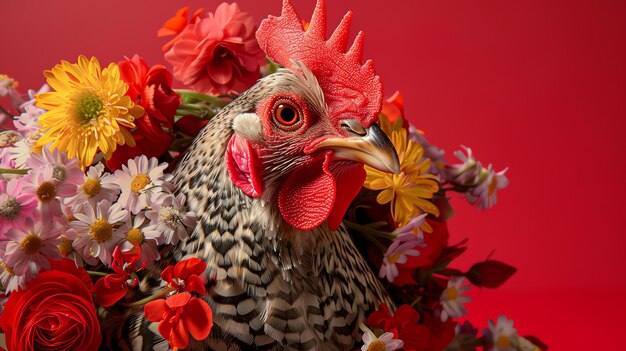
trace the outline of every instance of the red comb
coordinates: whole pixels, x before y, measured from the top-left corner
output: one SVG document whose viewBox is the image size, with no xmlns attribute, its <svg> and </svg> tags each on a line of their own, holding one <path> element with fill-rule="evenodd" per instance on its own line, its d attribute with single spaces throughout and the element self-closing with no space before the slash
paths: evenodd
<svg viewBox="0 0 626 351">
<path fill-rule="evenodd" d="M 271 59 L 285 67 L 292 69 L 296 68 L 292 60 L 302 63 L 315 75 L 324 93 L 331 117 L 337 122 L 341 119 L 357 119 L 366 127 L 377 121 L 382 102 L 382 85 L 379 77 L 375 73 L 371 59 L 362 65 L 363 32 L 359 32 L 353 44 L 347 52 L 344 51 L 348 39 L 352 13 L 348 11 L 330 38 L 326 41 L 326 8 L 324 0 L 318 0 L 308 30 L 304 30 L 302 22 L 289 0 L 284 0 L 281 17 L 270 16 L 262 22 L 256 34 L 260 46 Z"/>
</svg>

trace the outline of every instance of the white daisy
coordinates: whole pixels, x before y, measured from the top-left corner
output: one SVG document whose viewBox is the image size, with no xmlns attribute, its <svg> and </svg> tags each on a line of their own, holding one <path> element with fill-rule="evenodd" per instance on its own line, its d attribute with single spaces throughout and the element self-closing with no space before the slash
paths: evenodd
<svg viewBox="0 0 626 351">
<path fill-rule="evenodd" d="M 25 289 L 25 287 L 27 280 L 25 275 L 16 275 L 12 268 L 13 267 L 8 266 L 0 257 L 0 284 L 7 292 L 11 292 L 20 289 Z"/>
<path fill-rule="evenodd" d="M 122 192 L 119 200 L 132 214 L 136 214 L 140 211 L 152 205 L 153 199 L 160 194 L 164 192 L 168 192 L 173 189 L 173 185 L 169 182 L 171 175 L 165 175 L 164 172 L 168 165 L 167 163 L 158 164 L 158 160 L 154 157 L 149 160 L 143 155 L 128 161 L 128 165 L 122 165 L 122 169 L 115 171 L 114 175 L 116 183 L 120 185 Z"/>
<path fill-rule="evenodd" d="M 61 258 L 57 246 L 61 242 L 59 231 L 54 228 L 52 222 L 33 221 L 33 218 L 28 218 L 23 228 L 11 228 L 6 235 L 9 240 L 0 242 L 0 253 L 5 264 L 11 267 L 15 274 L 20 275 L 25 275 L 28 280 L 34 277 L 42 270 L 47 270 L 51 267 L 47 258 L 56 259 Z"/>
<path fill-rule="evenodd" d="M 118 245 L 122 251 L 126 252 L 132 250 L 134 247 L 134 243 L 140 245 L 141 254 L 140 265 L 147 261 L 147 267 L 151 268 L 153 262 L 160 259 L 160 254 L 158 248 L 158 244 L 162 237 L 162 233 L 156 229 L 156 225 L 146 225 L 150 222 L 147 221 L 143 212 L 139 212 L 133 219 L 129 219 L 125 224 L 120 227 L 119 231 L 125 235 L 124 239 Z"/>
<path fill-rule="evenodd" d="M 489 348 L 485 347 L 485 351 L 512 351 L 518 349 L 513 345 L 518 332 L 513 326 L 514 321 L 508 319 L 504 316 L 500 315 L 497 320 L 497 324 L 490 320 L 488 321 L 489 329 L 484 329 L 483 332 L 484 337 L 488 340 Z"/>
<path fill-rule="evenodd" d="M 393 351 L 400 350 L 404 346 L 404 342 L 401 340 L 395 339 L 393 333 L 387 332 L 383 333 L 380 337 L 376 337 L 375 335 L 369 328 L 362 326 L 361 328 L 364 332 L 362 339 L 364 344 L 361 348 L 361 351 Z"/>
<path fill-rule="evenodd" d="M 104 172 L 105 166 L 100 162 L 89 168 L 84 176 L 83 183 L 77 186 L 77 194 L 73 197 L 66 199 L 64 203 L 76 209 L 82 207 L 85 203 L 89 203 L 94 208 L 99 201 L 107 200 L 112 203 L 115 202 L 120 192 L 120 187 L 115 181 L 115 177 L 111 174 L 107 172 Z"/>
<path fill-rule="evenodd" d="M 23 139 L 15 143 L 14 147 L 11 148 L 11 158 L 15 163 L 15 168 L 19 168 L 18 169 L 26 167 L 26 163 L 27 161 L 33 153 L 33 149 L 34 143 L 26 139 Z"/>
<path fill-rule="evenodd" d="M 455 151 L 454 155 L 464 163 L 445 166 L 445 176 L 447 180 L 454 184 L 473 187 L 479 184 L 481 170 L 483 165 L 474 158 L 471 148 L 461 145 L 462 150 Z"/>
<path fill-rule="evenodd" d="M 188 238 L 190 231 L 196 226 L 196 215 L 192 212 L 186 211 L 185 204 L 185 197 L 183 193 L 175 197 L 171 194 L 167 194 L 160 197 L 152 206 L 152 210 L 146 212 L 146 217 L 151 220 L 151 224 L 155 225 L 157 230 L 163 234 L 163 240 L 159 244 L 176 244 L 181 240 Z"/>
<path fill-rule="evenodd" d="M 87 259 L 93 257 L 97 258 L 106 265 L 110 265 L 113 251 L 117 243 L 123 239 L 125 233 L 121 233 L 116 227 L 122 222 L 127 222 L 128 212 L 118 203 L 112 205 L 108 200 L 102 200 L 95 208 L 86 203 L 81 211 L 74 214 L 76 219 L 69 224 L 70 228 L 74 230 L 67 233 L 68 239 L 73 240 L 72 246 Z"/>
<path fill-rule="evenodd" d="M 444 322 L 449 318 L 459 318 L 468 313 L 463 304 L 472 301 L 470 297 L 461 295 L 471 289 L 469 284 L 464 285 L 465 281 L 465 277 L 451 277 L 448 282 L 447 287 L 443 292 L 440 298 L 440 301 L 443 308 L 441 315 L 442 322 Z"/>
</svg>

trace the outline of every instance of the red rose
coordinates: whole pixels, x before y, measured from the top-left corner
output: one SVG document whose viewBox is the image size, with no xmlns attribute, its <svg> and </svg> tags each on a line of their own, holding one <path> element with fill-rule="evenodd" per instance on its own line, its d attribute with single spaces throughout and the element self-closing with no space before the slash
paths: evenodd
<svg viewBox="0 0 626 351">
<path fill-rule="evenodd" d="M 52 270 L 41 273 L 27 285 L 25 290 L 20 290 L 12 293 L 0 318 L 0 325 L 6 334 L 6 343 L 9 350 L 56 350 L 81 351 L 96 350 L 100 347 L 101 335 L 99 323 L 92 297 L 93 286 L 85 270 L 76 268 L 74 263 L 70 260 L 62 260 L 58 262 L 51 262 Z"/>
</svg>

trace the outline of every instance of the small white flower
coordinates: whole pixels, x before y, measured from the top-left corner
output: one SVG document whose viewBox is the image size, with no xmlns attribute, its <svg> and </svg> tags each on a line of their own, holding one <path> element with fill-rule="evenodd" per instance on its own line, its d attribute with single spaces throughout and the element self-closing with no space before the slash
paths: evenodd
<svg viewBox="0 0 626 351">
<path fill-rule="evenodd" d="M 137 214 L 142 210 L 150 206 L 156 197 L 165 192 L 169 192 L 174 186 L 169 182 L 171 175 L 165 175 L 164 170 L 168 167 L 167 163 L 158 164 L 158 160 L 154 157 L 148 160 L 146 156 L 142 155 L 128 161 L 128 165 L 122 165 L 122 170 L 117 170 L 114 174 L 115 180 L 123 190 L 118 201 L 133 214 Z"/>
<path fill-rule="evenodd" d="M 107 200 L 112 203 L 115 202 L 120 192 L 120 187 L 115 181 L 115 177 L 109 173 L 104 172 L 105 165 L 100 162 L 89 168 L 84 176 L 83 183 L 77 186 L 77 194 L 73 197 L 66 199 L 65 203 L 75 209 L 82 207 L 85 203 L 89 203 L 94 208 L 99 201 Z"/>
<path fill-rule="evenodd" d="M 16 275 L 12 268 L 9 266 L 0 258 L 0 285 L 8 292 L 16 291 L 20 288 L 24 290 L 27 282 L 26 275 Z"/>
<path fill-rule="evenodd" d="M 440 298 L 440 301 L 443 308 L 441 315 L 442 322 L 444 322 L 449 318 L 459 318 L 468 313 L 463 304 L 472 301 L 470 297 L 461 295 L 470 289 L 470 284 L 464 285 L 465 281 L 465 277 L 451 277 L 448 282 L 447 287 L 443 292 Z"/>
<path fill-rule="evenodd" d="M 10 148 L 11 152 L 10 158 L 15 161 L 15 168 L 24 168 L 26 165 L 27 160 L 28 160 L 33 152 L 34 143 L 33 143 L 26 139 L 23 139 L 15 143 L 14 147 Z"/>
<path fill-rule="evenodd" d="M 361 351 L 393 351 L 400 350 L 404 346 L 404 342 L 402 340 L 394 339 L 394 334 L 389 332 L 384 332 L 381 336 L 377 338 L 373 332 L 366 327 L 363 326 L 361 327 L 364 331 L 362 339 L 364 344 L 361 348 Z"/>
<path fill-rule="evenodd" d="M 152 224 L 156 226 L 156 230 L 163 234 L 163 240 L 159 244 L 177 244 L 180 240 L 184 240 L 188 237 L 191 230 L 193 230 L 196 224 L 196 217 L 195 213 L 186 211 L 185 204 L 185 197 L 183 193 L 175 197 L 170 194 L 163 196 L 152 205 L 152 210 L 146 212 L 146 217 L 150 219 Z"/>
<path fill-rule="evenodd" d="M 508 319 L 504 316 L 498 316 L 497 324 L 490 320 L 488 321 L 489 329 L 484 329 L 483 332 L 484 337 L 489 341 L 492 346 L 488 349 L 484 348 L 488 351 L 512 351 L 517 349 L 513 345 L 514 339 L 517 335 L 517 331 L 513 326 L 514 321 Z"/>
<path fill-rule="evenodd" d="M 124 238 L 124 233 L 115 227 L 121 222 L 127 221 L 128 211 L 124 210 L 119 203 L 111 205 L 109 201 L 103 200 L 94 208 L 88 204 L 84 204 L 82 212 L 78 212 L 74 214 L 76 220 L 70 222 L 69 227 L 74 230 L 66 233 L 69 240 L 73 240 L 72 246 L 87 259 L 91 257 L 97 258 L 105 264 L 110 265 L 112 258 L 112 254 L 116 244 Z"/>
</svg>

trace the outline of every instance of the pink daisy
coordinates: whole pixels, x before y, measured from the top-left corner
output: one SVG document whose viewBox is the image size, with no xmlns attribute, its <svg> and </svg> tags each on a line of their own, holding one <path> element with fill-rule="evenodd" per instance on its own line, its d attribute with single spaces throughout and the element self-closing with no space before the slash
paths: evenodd
<svg viewBox="0 0 626 351">
<path fill-rule="evenodd" d="M 409 234 L 405 234 L 399 236 L 394 240 L 385 253 L 379 273 L 379 278 L 386 278 L 389 282 L 393 282 L 394 280 L 399 274 L 397 265 L 406 263 L 408 260 L 408 256 L 419 256 L 420 252 L 415 249 L 419 246 L 424 246 L 423 238 L 418 235 Z"/>
<path fill-rule="evenodd" d="M 83 182 L 84 175 L 83 172 L 79 166 L 78 159 L 74 158 L 68 159 L 66 152 L 61 152 L 57 149 L 51 150 L 49 149 L 50 145 L 47 145 L 42 148 L 42 154 L 32 153 L 30 158 L 26 162 L 28 167 L 39 172 L 51 170 L 52 178 L 57 180 L 61 184 L 70 184 L 77 186 Z"/>
<path fill-rule="evenodd" d="M 59 238 L 60 232 L 53 227 L 52 223 L 44 223 L 40 221 L 35 221 L 31 218 L 27 218 L 23 229 L 11 228 L 6 235 L 9 240 L 0 242 L 0 251 L 2 258 L 6 265 L 10 266 L 16 275 L 25 275 L 28 280 L 35 276 L 42 270 L 46 270 L 50 268 L 48 258 L 55 259 L 59 258 L 60 256 L 57 246 L 62 240 Z"/>
<path fill-rule="evenodd" d="M 72 246 L 86 259 L 93 257 L 97 258 L 105 264 L 110 265 L 112 258 L 113 250 L 118 242 L 124 238 L 124 234 L 117 228 L 120 223 L 127 221 L 128 211 L 124 210 L 119 203 L 111 205 L 110 201 L 102 200 L 95 208 L 87 204 L 84 205 L 82 211 L 74 213 L 75 220 L 69 223 L 69 227 L 74 230 L 65 234 L 73 241 Z"/>
<path fill-rule="evenodd" d="M 167 194 L 162 197 L 152 205 L 152 210 L 146 212 L 146 217 L 150 219 L 152 224 L 156 226 L 156 230 L 163 234 L 163 244 L 176 244 L 181 240 L 188 238 L 190 231 L 196 226 L 196 215 L 192 212 L 186 211 L 185 204 L 185 194 L 180 194 L 175 197 L 171 194 Z"/>
<path fill-rule="evenodd" d="M 128 165 L 122 165 L 122 170 L 117 170 L 114 174 L 115 182 L 120 185 L 122 192 L 119 199 L 120 203 L 133 214 L 137 214 L 142 210 L 152 205 L 154 199 L 164 192 L 168 192 L 173 189 L 173 185 L 169 182 L 171 175 L 163 173 L 169 164 L 165 163 L 158 164 L 158 160 L 154 157 L 149 160 L 144 154 L 128 161 Z"/>
<path fill-rule="evenodd" d="M 5 232 L 10 228 L 22 228 L 26 218 L 34 216 L 37 205 L 37 198 L 32 194 L 22 192 L 24 177 L 10 179 L 6 181 L 0 179 L 0 240 L 3 240 Z"/>
<path fill-rule="evenodd" d="M 41 214 L 44 220 L 50 220 L 56 217 L 63 216 L 60 204 L 60 200 L 69 197 L 74 196 L 76 191 L 76 185 L 68 183 L 60 183 L 58 179 L 53 178 L 53 171 L 50 167 L 41 171 L 30 172 L 27 176 L 24 177 L 23 192 L 35 197 L 40 206 Z"/>
</svg>

